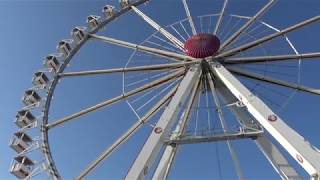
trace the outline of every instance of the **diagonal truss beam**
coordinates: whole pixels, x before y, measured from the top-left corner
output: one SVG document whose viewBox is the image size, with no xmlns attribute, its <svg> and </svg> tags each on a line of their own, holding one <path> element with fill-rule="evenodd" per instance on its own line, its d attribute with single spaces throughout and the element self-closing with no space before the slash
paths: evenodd
<svg viewBox="0 0 320 180">
<path fill-rule="evenodd" d="M 132 10 L 136 13 L 144 20 L 150 25 L 158 31 L 170 41 L 178 48 L 183 52 L 184 52 L 184 44 L 179 40 L 163 28 L 153 20 L 142 12 L 136 7 L 135 6 L 131 6 Z"/>
<path fill-rule="evenodd" d="M 253 23 L 269 9 L 276 1 L 277 0 L 271 0 L 259 11 L 237 31 L 229 38 L 222 44 L 220 49 L 222 50 L 237 40 L 243 32 L 247 30 Z"/>
<path fill-rule="evenodd" d="M 255 47 L 261 44 L 269 41 L 280 36 L 303 27 L 312 23 L 314 23 L 320 20 L 320 16 L 316 16 L 312 18 L 311 18 L 294 25 L 287 28 L 278 32 L 276 32 L 267 36 L 261 38 L 252 42 L 248 43 L 233 49 L 223 52 L 220 54 L 215 57 L 217 58 L 226 57 L 231 56 L 238 53 L 242 51 L 246 51 L 247 50 Z"/>
<path fill-rule="evenodd" d="M 162 156 L 154 174 L 152 178 L 153 180 L 166 179 L 167 179 L 168 176 L 170 171 L 175 157 L 178 150 L 178 146 L 175 146 L 167 145 Z M 187 102 L 185 111 L 182 113 L 181 118 L 176 126 L 175 130 L 171 133 L 170 139 L 174 139 L 177 137 L 181 136 L 184 131 L 190 115 L 191 113 L 192 107 L 196 98 L 200 83 L 200 78 L 197 83 L 196 81 L 194 86 L 190 95 L 190 100 Z"/>
<path fill-rule="evenodd" d="M 177 85 L 173 88 L 159 101 L 140 119 L 134 124 L 120 137 L 109 147 L 94 161 L 77 177 L 78 180 L 82 179 L 95 169 L 98 165 L 112 154 L 120 145 L 124 143 L 136 132 L 146 123 L 148 122 L 153 115 L 159 111 L 161 107 L 163 107 L 175 93 L 177 89 L 178 85 Z"/>
<path fill-rule="evenodd" d="M 258 148 L 268 160 L 272 166 L 280 176 L 283 180 L 290 179 L 302 179 L 298 173 L 295 170 L 288 162 L 285 157 L 272 142 L 263 135 L 260 136 L 254 141 Z M 260 129 L 256 121 L 250 114 L 245 106 L 231 105 L 233 106 L 228 106 L 231 112 L 235 116 L 237 121 L 246 129 L 256 130 Z M 217 86 L 217 91 L 221 96 L 225 104 L 233 104 L 239 100 L 219 81 L 215 78 Z"/>
<path fill-rule="evenodd" d="M 130 169 L 125 179 L 129 180 L 134 179 L 145 179 L 149 171 L 157 156 L 164 144 L 164 139 L 170 132 L 172 127 L 177 120 L 178 113 L 181 111 L 181 105 L 189 98 L 188 96 L 195 84 L 201 76 L 201 72 L 199 66 L 195 65 L 195 66 L 191 67 L 182 80 L 175 95 L 170 102 L 161 116 L 155 127 L 154 132 L 153 130 L 148 139 Z"/>
<path fill-rule="evenodd" d="M 146 71 L 159 71 L 163 70 L 174 69 L 183 67 L 187 67 L 193 64 L 199 63 L 200 62 L 191 61 L 189 62 L 174 63 L 162 64 L 155 65 L 141 66 L 131 67 L 119 68 L 109 69 L 95 70 L 87 71 L 71 72 L 67 72 L 58 74 L 59 77 L 65 77 L 82 76 L 86 76 L 102 74 L 119 73 L 127 72 Z"/>
<path fill-rule="evenodd" d="M 132 90 L 123 94 L 107 100 L 95 105 L 63 118 L 55 121 L 52 123 L 45 126 L 49 129 L 57 126 L 82 116 L 95 111 L 102 108 L 110 105 L 124 99 L 142 92 L 149 89 L 156 87 L 166 82 L 168 82 L 174 79 L 183 75 L 185 71 L 184 70 L 180 70 L 169 75 L 163 77 L 147 84 L 140 87 Z"/>
<path fill-rule="evenodd" d="M 225 133 L 229 131 L 228 125 L 227 124 L 224 118 L 223 112 L 221 108 L 221 104 L 220 103 L 219 98 L 216 92 L 216 88 L 213 82 L 213 76 L 210 75 L 210 73 L 207 73 L 207 77 L 208 83 L 210 87 L 215 104 L 217 108 L 218 116 L 220 120 L 221 126 L 223 130 Z M 237 177 L 238 175 L 239 180 L 243 180 L 244 179 L 244 175 L 243 175 L 238 157 L 235 150 L 234 150 L 232 142 L 229 140 L 226 141 L 229 150 L 230 152 L 230 154 L 235 166 Z"/>
<path fill-rule="evenodd" d="M 218 63 L 214 63 L 212 67 L 214 75 L 223 82 L 226 87 L 230 90 L 233 95 L 247 107 L 249 113 L 256 119 L 285 150 L 304 168 L 311 178 L 319 177 L 320 171 L 320 153 L 307 141 L 304 138 L 291 128 L 279 117 L 261 100 L 256 96 L 255 96 L 231 74 L 228 70 Z"/>
<path fill-rule="evenodd" d="M 241 64 L 260 63 L 278 61 L 298 60 L 302 60 L 316 58 L 320 58 L 320 52 L 315 52 L 313 53 L 296 54 L 288 55 L 283 55 L 265 56 L 246 57 L 241 57 L 227 58 L 223 60 L 223 63 L 226 64 Z"/>
<path fill-rule="evenodd" d="M 237 132 L 229 132 L 225 131 L 225 132 L 220 134 L 220 133 L 209 136 L 207 135 L 202 136 L 200 135 L 195 136 L 195 135 L 180 137 L 182 138 L 174 139 L 166 141 L 166 143 L 170 145 L 174 144 L 175 147 L 175 145 L 192 144 L 208 143 L 213 142 L 220 142 L 218 141 L 226 142 L 224 141 L 230 142 L 234 140 L 247 139 L 255 139 L 263 135 L 263 130 L 257 130 L 257 131 Z M 238 176 L 239 179 L 243 179 L 243 176 L 240 177 Z"/>
<path fill-rule="evenodd" d="M 271 77 L 250 72 L 245 71 L 240 69 L 240 68 L 228 66 L 229 67 L 226 67 L 229 71 L 237 75 L 243 76 L 244 77 L 261 81 L 276 85 L 292 89 L 309 93 L 317 95 L 320 95 L 320 89 L 317 89 L 299 85 L 294 83 L 290 83 L 282 80 L 275 79 Z"/>
<path fill-rule="evenodd" d="M 218 19 L 214 30 L 213 33 L 215 35 L 217 35 L 220 29 L 222 22 L 222 20 L 224 16 L 226 7 L 228 3 L 228 0 L 224 0 L 224 3 L 222 8 Z"/>
<path fill-rule="evenodd" d="M 255 141 L 255 143 L 260 150 L 262 152 L 269 162 L 281 177 L 284 180 L 291 179 L 298 180 L 302 180 L 302 177 L 297 173 L 295 169 L 292 168 L 289 164 L 287 160 L 281 153 L 277 147 L 265 136 L 259 136 Z"/>
<path fill-rule="evenodd" d="M 193 21 L 188 5 L 186 1 L 187 0 L 182 0 L 185 11 L 190 25 L 193 35 L 196 35 L 197 33 L 194 22 Z"/>
<path fill-rule="evenodd" d="M 116 45 L 124 47 L 131 49 L 137 50 L 143 52 L 157 56 L 170 59 L 176 61 L 189 61 L 198 60 L 195 58 L 193 58 L 185 55 L 172 52 L 159 49 L 136 44 L 120 40 L 108 37 L 96 35 L 95 34 L 91 34 L 88 36 L 92 39 L 100 40 L 100 41 Z"/>
</svg>

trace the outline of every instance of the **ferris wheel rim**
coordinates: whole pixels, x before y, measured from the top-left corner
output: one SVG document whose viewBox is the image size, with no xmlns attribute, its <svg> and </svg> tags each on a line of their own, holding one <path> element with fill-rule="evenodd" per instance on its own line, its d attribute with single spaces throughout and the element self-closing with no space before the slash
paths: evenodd
<svg viewBox="0 0 320 180">
<path fill-rule="evenodd" d="M 46 126 L 48 123 L 48 118 L 50 106 L 52 98 L 56 85 L 58 84 L 59 78 L 58 76 L 55 76 L 53 81 L 49 88 L 46 100 L 43 114 L 41 130 L 40 130 L 43 142 L 42 141 L 43 145 L 41 147 L 48 165 L 49 170 L 48 170 L 51 175 L 52 175 L 54 179 L 59 179 L 61 178 L 59 173 L 57 169 L 51 153 L 51 151 L 49 143 L 49 139 L 48 130 Z M 126 13 L 130 11 L 130 7 L 127 7 L 122 9 L 109 19 L 107 18 L 96 28 L 92 31 L 89 33 L 95 33 L 102 29 L 104 26 L 113 21 L 119 16 L 121 16 Z M 59 73 L 64 71 L 65 68 L 69 63 L 74 55 L 78 52 L 82 45 L 83 45 L 87 42 L 88 38 L 88 36 L 86 36 L 81 43 L 80 42 L 67 58 L 60 67 L 58 71 Z M 137 0 L 131 5 L 138 6 L 146 2 L 149 0 Z"/>
<path fill-rule="evenodd" d="M 60 76 L 55 76 L 51 85 L 48 90 L 48 94 L 46 98 L 42 121 L 42 126 L 41 124 L 40 130 L 42 138 L 42 144 L 41 148 L 46 159 L 49 169 L 50 174 L 56 179 L 61 178 L 57 168 L 56 167 L 51 153 L 49 141 L 48 128 L 48 122 L 50 106 L 54 91 L 58 83 Z M 69 64 L 74 55 L 76 54 L 83 44 L 85 44 L 89 38 L 87 35 L 84 40 L 77 45 L 72 51 L 65 59 L 63 63 L 57 71 L 59 74 L 64 72 L 65 67 Z M 294 51 L 297 56 L 299 53 L 286 35 L 284 35 L 285 40 Z M 111 21 L 105 21 L 97 28 L 90 33 L 94 34 L 110 22 L 114 20 L 113 18 Z M 138 0 L 132 4 L 130 4 L 134 6 L 138 6 L 146 2 L 148 0 Z M 276 31 L 280 32 L 281 31 L 268 24 L 262 21 L 257 21 Z M 119 12 L 120 16 L 129 11 L 131 9 L 128 7 L 123 9 Z M 300 85 L 301 78 L 301 69 L 299 68 L 298 75 L 298 81 Z M 129 101 L 126 98 L 125 100 L 131 108 L 134 111 Z M 123 72 L 123 93 L 124 91 L 124 78 L 125 72 Z M 299 66 L 300 68 L 301 59 L 299 59 Z M 149 37 L 154 34 L 158 33 L 158 30 L 151 35 Z M 125 66 L 127 68 L 129 60 Z M 189 20 L 187 17 L 183 20 Z M 216 16 L 221 15 L 219 12 Z M 299 91 L 296 88 L 295 92 Z M 182 20 L 176 21 L 181 22 Z M 201 16 L 206 16 L 205 14 Z M 246 18 L 251 18 L 250 16 Z M 135 50 L 133 54 L 137 51 Z M 290 95 L 293 96 L 293 94 Z"/>
<path fill-rule="evenodd" d="M 272 27 L 278 31 L 279 31 L 279 30 L 268 24 L 264 22 L 258 21 L 261 23 L 266 24 Z M 180 20 L 176 22 L 177 23 L 183 21 L 183 20 L 187 20 L 187 18 Z M 154 32 L 151 36 L 154 34 L 158 33 L 158 31 Z M 207 15 L 202 15 L 200 16 L 196 16 L 199 17 L 205 16 Z M 235 16 L 235 17 L 239 15 L 229 15 L 231 16 Z M 285 40 L 289 43 L 288 41 L 291 41 L 289 39 Z M 131 106 L 130 102 L 126 100 L 130 105 L 128 106 Z M 220 15 L 218 14 L 212 14 L 215 15 Z M 175 24 L 176 23 L 174 23 L 173 23 L 170 25 Z M 244 16 L 240 17 L 243 18 L 243 17 Z M 86 42 L 85 40 L 84 44 Z M 143 44 L 143 43 L 144 42 L 140 43 Z M 127 63 L 126 66 L 127 68 Z M 170 26 L 169 24 L 168 26 Z"/>
</svg>

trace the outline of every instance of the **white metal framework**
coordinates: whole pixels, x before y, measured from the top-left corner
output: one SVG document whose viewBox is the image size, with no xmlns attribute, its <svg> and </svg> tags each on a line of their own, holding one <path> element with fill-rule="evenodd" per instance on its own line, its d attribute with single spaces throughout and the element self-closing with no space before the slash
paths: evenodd
<svg viewBox="0 0 320 180">
<path fill-rule="evenodd" d="M 91 15 L 87 17 L 87 27 L 75 27 L 71 32 L 72 39 L 61 40 L 57 46 L 57 52 L 46 56 L 44 60 L 45 69 L 35 72 L 32 81 L 33 87 L 27 90 L 22 99 L 25 106 L 17 113 L 15 122 L 19 129 L 10 141 L 10 146 L 17 154 L 9 170 L 12 174 L 21 179 L 28 179 L 46 171 L 52 179 L 62 179 L 53 159 L 49 143 L 49 131 L 68 122 L 79 118 L 121 101 L 126 101 L 138 120 L 77 175 L 76 179 L 84 179 L 141 128 L 151 120 L 158 113 L 162 114 L 153 125 L 150 134 L 127 173 L 124 179 L 168 179 L 180 147 L 188 144 L 226 142 L 238 179 L 246 179 L 240 161 L 233 142 L 240 139 L 251 139 L 282 179 L 302 179 L 302 177 L 279 148 L 280 146 L 304 169 L 311 179 L 320 180 L 320 152 L 303 137 L 287 125 L 259 92 L 259 88 L 271 89 L 268 85 L 320 96 L 320 89 L 300 85 L 300 61 L 320 58 L 320 52 L 315 52 L 299 54 L 286 35 L 291 32 L 320 20 L 319 15 L 282 30 L 277 29 L 259 19 L 276 1 L 271 0 L 252 17 L 226 14 L 228 0 L 224 0 L 220 13 L 196 17 L 191 15 L 190 2 L 181 0 L 187 18 L 167 26 L 162 26 L 138 8 L 148 0 L 120 0 L 120 11 L 109 5 L 103 7 L 102 16 Z M 119 95 L 83 109 L 59 119 L 49 121 L 50 107 L 54 92 L 59 82 L 67 78 L 102 75 L 119 73 L 123 75 L 123 92 Z M 92 70 L 74 72 L 64 71 L 72 58 L 88 40 L 97 41 L 134 50 L 125 67 L 119 68 Z M 96 34 L 105 26 L 130 10 L 157 31 L 140 44 L 133 43 Z M 217 54 L 204 58 L 194 58 L 185 54 L 184 43 L 189 37 L 198 33 L 210 33 L 219 37 L 222 44 Z M 269 73 L 269 68 L 276 67 L 273 63 L 287 63 L 297 63 L 294 70 L 295 82 L 282 79 Z M 285 54 L 268 53 L 266 49 L 273 43 L 278 47 L 283 46 L 286 51 Z M 44 159 L 31 160 L 32 152 L 41 150 Z M 236 118 L 236 127 L 230 123 L 225 115 L 226 110 Z M 41 137 L 31 137 L 29 131 L 40 130 Z M 216 113 L 217 123 L 212 122 L 213 117 L 212 112 Z M 251 81 L 257 82 L 252 87 L 247 84 Z M 202 105 L 206 111 L 201 116 Z M 202 128 L 200 122 L 207 120 Z M 282 95 L 289 99 L 292 95 Z M 200 27 L 196 27 L 199 21 Z"/>
</svg>

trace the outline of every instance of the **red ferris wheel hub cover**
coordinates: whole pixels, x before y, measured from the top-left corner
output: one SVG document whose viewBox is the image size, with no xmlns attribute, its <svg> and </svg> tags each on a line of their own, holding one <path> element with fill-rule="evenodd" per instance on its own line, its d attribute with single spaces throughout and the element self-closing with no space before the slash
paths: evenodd
<svg viewBox="0 0 320 180">
<path fill-rule="evenodd" d="M 206 58 L 204 57 L 212 56 L 216 54 L 220 47 L 220 41 L 218 37 L 212 34 L 205 33 L 201 33 L 192 36 L 185 42 L 184 47 L 185 53 L 189 56 L 196 58 Z"/>
</svg>

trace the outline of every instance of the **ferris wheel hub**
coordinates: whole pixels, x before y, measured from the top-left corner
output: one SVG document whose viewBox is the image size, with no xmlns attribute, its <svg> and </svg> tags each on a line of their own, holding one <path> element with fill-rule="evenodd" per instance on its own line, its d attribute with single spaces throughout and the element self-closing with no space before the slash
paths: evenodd
<svg viewBox="0 0 320 180">
<path fill-rule="evenodd" d="M 206 58 L 204 57 L 212 56 L 216 54 L 220 47 L 220 41 L 218 37 L 212 34 L 204 33 L 200 33 L 190 37 L 185 43 L 184 46 L 185 53 L 190 56 L 196 58 Z"/>
</svg>

